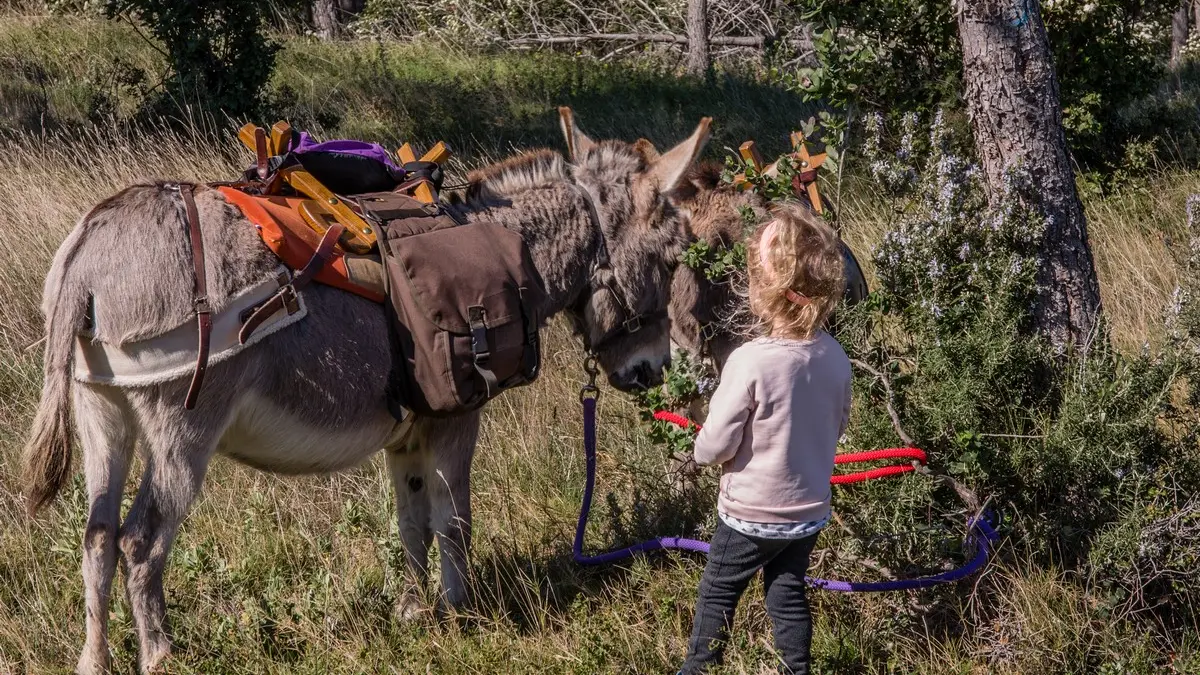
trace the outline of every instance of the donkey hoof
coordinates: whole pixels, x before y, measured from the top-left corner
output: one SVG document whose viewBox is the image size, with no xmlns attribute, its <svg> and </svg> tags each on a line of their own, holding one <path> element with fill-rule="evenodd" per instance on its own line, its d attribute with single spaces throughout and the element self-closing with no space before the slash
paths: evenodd
<svg viewBox="0 0 1200 675">
<path fill-rule="evenodd" d="M 140 671 L 141 675 L 152 675 L 168 672 L 169 664 L 169 658 L 171 654 L 169 643 L 164 642 L 147 650 L 142 656 L 140 666 Z"/>
<path fill-rule="evenodd" d="M 111 669 L 111 661 L 110 656 L 106 648 L 102 649 L 85 651 L 81 656 L 76 668 L 77 675 L 107 675 Z"/>
<path fill-rule="evenodd" d="M 410 592 L 406 592 L 398 599 L 393 608 L 393 614 L 396 620 L 403 623 L 414 622 L 431 615 L 431 607 L 421 599 L 417 594 Z"/>
</svg>

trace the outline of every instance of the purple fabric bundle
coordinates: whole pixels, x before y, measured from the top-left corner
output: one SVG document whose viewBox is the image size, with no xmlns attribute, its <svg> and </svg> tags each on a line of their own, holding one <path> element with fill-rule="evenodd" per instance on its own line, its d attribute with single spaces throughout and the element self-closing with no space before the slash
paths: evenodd
<svg viewBox="0 0 1200 675">
<path fill-rule="evenodd" d="M 268 165 L 272 172 L 299 164 L 335 194 L 350 195 L 393 190 L 408 177 L 405 169 L 397 165 L 381 145 L 355 140 L 334 140 L 317 143 L 306 131 L 294 134 L 285 148 L 281 148 L 278 156 Z"/>
<path fill-rule="evenodd" d="M 343 154 L 356 155 L 378 161 L 397 171 L 402 169 L 394 163 L 385 149 L 380 145 L 357 140 L 333 140 L 322 142 L 315 142 L 307 131 L 298 133 L 299 139 L 288 149 L 299 154 L 305 154 L 311 152 L 331 152 Z"/>
</svg>

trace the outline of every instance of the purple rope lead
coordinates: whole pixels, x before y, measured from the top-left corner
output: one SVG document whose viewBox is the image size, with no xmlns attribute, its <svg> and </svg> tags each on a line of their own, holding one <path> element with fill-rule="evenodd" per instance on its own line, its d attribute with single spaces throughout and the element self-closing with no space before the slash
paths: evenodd
<svg viewBox="0 0 1200 675">
<path fill-rule="evenodd" d="M 661 537 L 594 556 L 584 556 L 583 543 L 594 491 L 596 468 L 596 398 L 590 397 L 582 400 L 584 416 L 584 444 L 586 460 L 585 490 L 573 545 L 573 560 L 581 565 L 599 565 L 627 558 L 639 553 L 662 549 L 672 549 L 708 553 L 710 548 L 708 542 L 676 537 Z M 971 561 L 960 567 L 940 574 L 911 579 L 876 582 L 853 582 L 806 577 L 806 581 L 811 587 L 838 592 L 875 592 L 918 589 L 960 580 L 973 574 L 986 565 L 989 556 L 990 544 L 998 535 L 985 517 L 974 517 L 968 521 L 968 543 L 978 547 Z"/>
</svg>

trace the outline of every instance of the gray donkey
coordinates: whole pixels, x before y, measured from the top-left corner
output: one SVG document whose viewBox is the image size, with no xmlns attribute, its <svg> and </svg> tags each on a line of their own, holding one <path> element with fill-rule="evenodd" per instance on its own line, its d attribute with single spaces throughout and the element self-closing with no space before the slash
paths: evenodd
<svg viewBox="0 0 1200 675">
<path fill-rule="evenodd" d="M 193 321 L 193 275 L 186 220 L 179 193 L 164 185 L 137 185 L 104 200 L 82 219 L 58 250 L 46 280 L 43 310 L 47 318 L 43 392 L 26 450 L 24 484 L 32 514 L 52 502 L 70 473 L 74 419 L 81 441 L 90 509 L 82 542 L 87 637 L 77 668 L 79 673 L 105 673 L 111 663 L 107 634 L 108 603 L 119 553 L 126 575 L 126 588 L 139 640 L 141 672 L 155 671 L 170 653 L 162 579 L 171 544 L 201 487 L 210 459 L 218 452 L 265 471 L 289 474 L 338 471 L 361 463 L 381 449 L 386 452 L 408 566 L 416 584 L 427 582 L 429 549 L 435 532 L 440 540 L 442 599 L 455 607 L 467 601 L 466 576 L 471 529 L 469 474 L 479 426 L 479 414 L 400 425 L 387 410 L 385 392 L 390 365 L 387 320 L 381 305 L 320 284 L 302 290 L 308 316 L 224 360 L 212 363 L 195 410 L 183 410 L 187 376 L 147 386 L 115 387 L 82 382 L 73 370 L 73 352 L 84 338 L 118 346 L 142 343 Z M 709 136 L 706 118 L 689 139 L 652 161 L 628 143 L 578 141 L 571 161 L 547 151 L 523 155 L 474 173 L 465 195 L 447 200 L 446 208 L 468 221 L 493 220 L 523 235 L 545 286 L 547 300 L 541 316 L 565 313 L 614 386 L 624 389 L 655 384 L 669 356 L 667 306 L 672 275 L 687 237 L 679 211 L 664 196 L 680 184 Z M 275 274 L 280 262 L 263 244 L 250 222 L 215 190 L 197 188 L 196 200 L 206 256 L 209 296 L 216 314 L 239 292 Z M 135 446 L 146 465 L 135 499 L 123 523 L 119 521 L 122 492 Z"/>
<path fill-rule="evenodd" d="M 744 330 L 729 318 L 744 311 L 744 302 L 728 282 L 720 283 L 707 279 L 703 272 L 681 265 L 674 271 L 669 308 L 671 345 L 696 358 L 711 359 L 714 368 L 719 372 L 729 354 L 747 339 Z M 721 181 L 721 165 L 706 161 L 693 166 L 667 197 L 685 218 L 689 241 L 703 240 L 714 247 L 728 247 L 744 239 L 746 226 L 741 212 L 750 208 L 758 221 L 765 220 L 769 204 L 755 192 L 735 189 Z M 580 150 L 596 144 L 577 127 L 571 108 L 559 108 L 570 158 Z M 632 146 L 650 162 L 661 156 L 650 141 L 642 138 Z"/>
<path fill-rule="evenodd" d="M 679 349 L 694 358 L 710 361 L 713 369 L 719 374 L 731 352 L 747 340 L 748 305 L 733 283 L 708 279 L 703 272 L 681 265 L 674 271 L 669 308 L 670 334 L 673 349 Z M 766 221 L 770 204 L 755 191 L 737 189 L 721 180 L 723 165 L 705 160 L 694 166 L 667 197 L 685 218 L 689 239 L 705 241 L 712 247 L 730 247 L 747 236 L 747 224 L 742 213 L 749 211 L 757 224 Z M 847 303 L 854 304 L 864 299 L 868 293 L 862 267 L 847 246 L 843 248 L 846 255 Z M 586 137 L 577 127 L 570 108 L 559 108 L 569 153 L 574 153 Z M 634 148 L 651 162 L 660 156 L 648 139 L 640 139 L 634 143 Z M 695 417 L 699 416 L 701 407 L 698 401 L 689 412 Z"/>
</svg>

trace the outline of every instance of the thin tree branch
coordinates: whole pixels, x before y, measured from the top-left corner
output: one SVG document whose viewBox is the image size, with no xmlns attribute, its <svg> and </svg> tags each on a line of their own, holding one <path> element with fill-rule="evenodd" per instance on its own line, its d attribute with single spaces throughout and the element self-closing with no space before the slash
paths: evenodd
<svg viewBox="0 0 1200 675">
<path fill-rule="evenodd" d="M 851 359 L 852 364 L 871 374 L 880 382 L 886 393 L 885 406 L 897 434 L 906 445 L 914 447 L 914 440 L 902 427 L 898 414 L 894 406 L 894 393 L 891 387 L 889 379 L 880 371 L 859 359 Z M 981 503 L 976 493 L 952 477 L 942 474 L 934 474 L 925 466 L 918 466 L 918 472 L 933 477 L 952 489 L 972 512 L 979 513 Z"/>
<path fill-rule="evenodd" d="M 894 393 L 891 387 L 889 379 L 880 371 L 858 359 L 850 359 L 853 365 L 871 374 L 880 382 L 886 393 L 885 406 L 897 434 L 906 445 L 913 446 L 915 441 L 902 427 L 898 414 L 894 406 Z"/>
<path fill-rule="evenodd" d="M 686 45 L 688 41 L 685 35 L 654 33 L 593 33 L 589 34 L 529 37 L 510 39 L 508 43 L 514 45 L 570 44 L 584 42 L 627 41 L 681 44 Z M 734 46 L 762 48 L 774 39 L 769 36 L 719 36 L 710 38 L 710 44 L 721 46 Z"/>
</svg>

